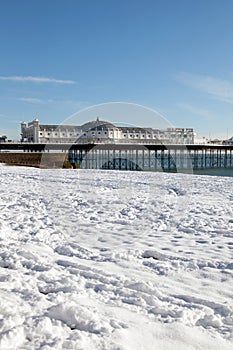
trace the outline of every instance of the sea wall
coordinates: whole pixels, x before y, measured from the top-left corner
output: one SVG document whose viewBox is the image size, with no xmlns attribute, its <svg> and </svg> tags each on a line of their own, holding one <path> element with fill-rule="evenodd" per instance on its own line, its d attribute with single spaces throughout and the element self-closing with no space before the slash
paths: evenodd
<svg viewBox="0 0 233 350">
<path fill-rule="evenodd" d="M 67 153 L 53 153 L 45 152 L 47 153 L 35 152 L 0 152 L 0 163 L 3 163 L 7 165 L 12 165 L 29 166 L 41 168 L 63 168 L 65 162 L 67 162 Z"/>
</svg>

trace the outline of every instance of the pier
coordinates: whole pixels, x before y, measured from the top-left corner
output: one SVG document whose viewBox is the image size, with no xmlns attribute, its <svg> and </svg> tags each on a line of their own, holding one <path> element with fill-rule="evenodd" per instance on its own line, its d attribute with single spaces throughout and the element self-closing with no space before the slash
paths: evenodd
<svg viewBox="0 0 233 350">
<path fill-rule="evenodd" d="M 106 169 L 129 170 L 162 171 L 175 172 L 185 170 L 193 170 L 213 168 L 233 168 L 233 146 L 219 145 L 174 145 L 132 144 L 96 144 L 90 149 L 80 149 L 74 145 L 69 151 L 69 161 L 73 163 L 77 162 L 81 168 L 88 169 Z"/>
<path fill-rule="evenodd" d="M 143 144 L 119 143 L 120 144 L 110 143 L 100 143 L 74 144 L 60 143 L 54 144 L 48 143 L 44 144 L 28 143 L 0 143 L 0 162 L 6 162 L 6 159 L 12 157 L 12 151 L 17 159 L 17 153 L 22 165 L 24 159 L 29 159 L 26 153 L 30 153 L 31 160 L 37 154 L 37 163 L 44 167 L 54 167 L 54 159 L 60 155 L 59 167 L 64 159 L 72 164 L 82 169 L 104 169 L 127 170 L 150 171 L 160 171 L 175 172 L 192 170 L 215 169 L 233 169 L 233 145 L 211 145 L 207 144 L 201 145 L 196 144 L 190 145 L 168 145 L 147 143 Z"/>
</svg>

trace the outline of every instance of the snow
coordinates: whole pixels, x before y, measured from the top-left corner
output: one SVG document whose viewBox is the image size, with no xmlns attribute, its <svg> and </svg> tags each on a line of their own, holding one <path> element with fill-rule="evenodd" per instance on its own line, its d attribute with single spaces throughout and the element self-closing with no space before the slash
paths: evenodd
<svg viewBox="0 0 233 350">
<path fill-rule="evenodd" d="M 0 167 L 0 350 L 21 349 L 108 349 L 117 350 L 154 349 L 163 350 L 232 349 L 233 341 L 233 239 L 233 197 L 232 190 L 233 178 L 157 173 L 86 170 L 47 170 L 19 167 Z"/>
</svg>

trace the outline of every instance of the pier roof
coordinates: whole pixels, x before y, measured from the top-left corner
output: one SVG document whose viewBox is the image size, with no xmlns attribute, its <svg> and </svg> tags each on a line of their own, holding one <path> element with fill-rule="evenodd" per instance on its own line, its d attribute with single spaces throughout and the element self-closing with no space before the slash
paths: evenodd
<svg viewBox="0 0 233 350">
<path fill-rule="evenodd" d="M 96 130 L 109 129 L 118 128 L 115 125 L 107 121 L 104 121 L 100 120 L 97 118 L 96 120 L 83 124 L 81 127 L 83 131 L 93 130 L 98 129 Z"/>
</svg>

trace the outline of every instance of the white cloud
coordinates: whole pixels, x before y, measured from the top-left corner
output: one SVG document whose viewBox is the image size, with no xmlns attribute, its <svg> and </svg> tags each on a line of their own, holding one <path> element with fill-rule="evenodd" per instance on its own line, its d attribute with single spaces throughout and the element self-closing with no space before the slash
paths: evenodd
<svg viewBox="0 0 233 350">
<path fill-rule="evenodd" d="M 55 106 L 67 106 L 70 108 L 79 110 L 85 108 L 91 104 L 86 101 L 83 101 L 67 100 L 46 99 L 35 98 L 31 97 L 20 97 L 16 100 L 26 103 L 33 104 L 45 104 Z"/>
<path fill-rule="evenodd" d="M 46 83 L 65 84 L 75 84 L 75 81 L 71 80 L 64 80 L 51 78 L 43 77 L 24 76 L 11 76 L 3 77 L 5 76 L 0 76 L 0 80 L 4 81 L 23 82 L 42 83 Z"/>
<path fill-rule="evenodd" d="M 33 104 L 43 104 L 46 102 L 42 100 L 37 98 L 29 98 L 24 97 L 16 99 L 19 100 L 19 101 Z"/>
<path fill-rule="evenodd" d="M 212 97 L 218 100 L 233 104 L 233 84 L 229 81 L 221 79 L 218 79 L 210 76 L 204 75 L 196 75 L 188 73 L 182 72 L 175 75 L 175 79 L 187 86 L 189 86 L 195 88 L 208 94 Z"/>
<path fill-rule="evenodd" d="M 186 103 L 177 103 L 177 106 L 182 109 L 187 111 L 195 115 L 201 116 L 203 118 L 209 120 L 211 120 L 215 118 L 215 115 L 209 111 L 205 109 L 199 108 L 190 104 Z"/>
<path fill-rule="evenodd" d="M 7 123 L 20 123 L 20 120 L 13 119 L 11 119 L 15 117 L 13 117 L 8 115 L 2 114 L 0 114 L 1 121 L 3 120 L 7 120 Z"/>
</svg>

